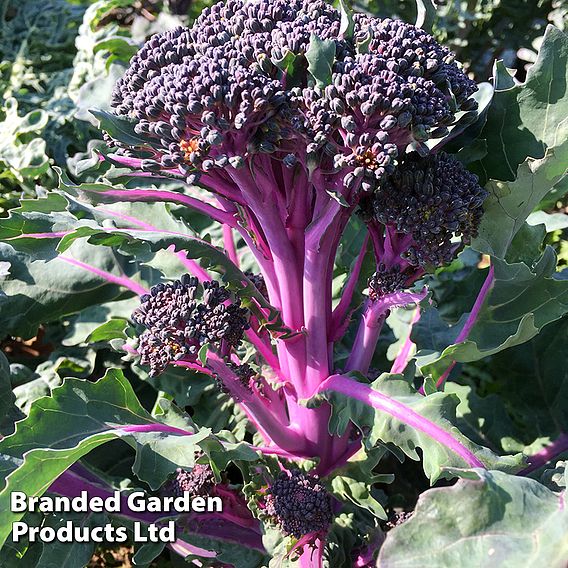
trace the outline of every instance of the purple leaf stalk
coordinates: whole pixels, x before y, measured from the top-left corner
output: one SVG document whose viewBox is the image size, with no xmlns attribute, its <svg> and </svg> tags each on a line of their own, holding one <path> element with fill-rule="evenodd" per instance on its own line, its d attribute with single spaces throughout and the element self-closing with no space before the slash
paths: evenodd
<svg viewBox="0 0 568 568">
<path fill-rule="evenodd" d="M 184 192 L 122 189 L 100 195 L 106 200 L 173 202 L 197 210 L 223 226 L 224 252 L 235 266 L 240 262 L 234 238 L 240 235 L 254 256 L 259 270 L 226 288 L 206 277 L 207 273 L 193 261 L 184 264 L 192 274 L 153 288 L 149 294 L 128 287 L 143 296 L 132 318 L 141 327 L 137 351 L 153 375 L 162 373 L 171 363 L 205 371 L 241 406 L 263 439 L 265 452 L 295 459 L 317 458 L 316 473 L 329 473 L 354 453 L 352 429 L 340 437 L 329 433 L 330 404 L 309 408 L 301 402 L 328 388 L 352 396 L 419 430 L 451 449 L 473 468 L 484 465 L 449 433 L 397 402 L 341 375 L 352 370 L 368 375 L 382 325 L 391 307 L 418 303 L 427 292 L 410 290 L 424 274 L 452 260 L 463 245 L 476 235 L 486 193 L 458 160 L 444 153 L 429 154 L 426 140 L 445 137 L 457 111 L 475 111 L 475 85 L 462 71 L 449 51 L 422 30 L 400 21 L 355 14 L 345 30 L 340 12 L 322 0 L 229 0 L 205 10 L 190 29 L 180 27 L 152 37 L 134 57 L 113 91 L 113 118 L 133 134 L 122 138 L 123 128 L 108 126 L 106 159 L 156 179 L 178 180 Z M 334 310 L 332 294 L 333 268 L 344 231 L 352 215 L 359 215 L 366 224 L 368 237 Z M 362 310 L 354 301 L 369 240 L 377 263 Z M 302 566 L 320 566 L 325 537 L 323 520 L 302 557 Z M 335 348 L 352 325 L 357 329 L 352 351 L 343 368 L 335 361 Z M 245 363 L 238 356 L 243 341 L 253 344 L 257 356 Z M 281 326 L 269 325 L 272 310 L 278 310 Z M 192 189 L 197 185 L 209 192 L 206 202 Z M 301 540 L 305 530 L 286 530 Z M 313 489 L 320 482 L 302 480 Z"/>
</svg>

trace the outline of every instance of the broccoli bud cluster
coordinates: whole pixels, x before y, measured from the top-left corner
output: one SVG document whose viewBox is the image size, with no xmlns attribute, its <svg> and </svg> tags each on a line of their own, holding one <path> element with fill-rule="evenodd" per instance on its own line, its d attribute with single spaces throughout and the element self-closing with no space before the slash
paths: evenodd
<svg viewBox="0 0 568 568">
<path fill-rule="evenodd" d="M 476 106 L 470 97 L 477 88 L 454 61 L 451 52 L 415 26 L 391 19 L 381 20 L 360 14 L 354 15 L 354 30 L 350 37 L 341 32 L 341 13 L 323 0 L 228 0 L 205 10 L 190 29 L 181 27 L 153 36 L 131 60 L 130 66 L 115 88 L 111 103 L 116 113 L 136 120 L 135 130 L 147 143 L 139 148 L 143 169 L 181 177 L 194 184 L 205 174 L 228 168 L 238 168 L 259 153 L 270 153 L 286 167 L 316 163 L 337 176 L 338 183 L 348 190 L 373 191 L 385 175 L 392 173 L 398 155 L 403 155 L 407 146 L 445 135 L 458 109 L 467 110 Z M 323 82 L 311 65 L 315 42 L 329 42 L 332 52 L 329 78 Z"/>
<path fill-rule="evenodd" d="M 468 171 L 456 158 L 444 153 L 440 153 L 424 158 L 409 154 L 389 177 L 383 180 L 373 198 L 372 206 L 375 220 L 396 232 L 412 236 L 412 240 L 403 254 L 410 265 L 422 267 L 438 267 L 451 261 L 462 244 L 468 244 L 477 234 L 483 211 L 483 203 L 489 193 L 479 185 L 477 176 Z M 376 287 L 387 289 L 399 278 L 394 273 L 382 274 L 378 272 L 374 278 Z"/>
<path fill-rule="evenodd" d="M 169 363 L 181 359 L 196 360 L 200 348 L 206 344 L 219 347 L 223 344 L 233 348 L 239 344 L 244 331 L 248 328 L 248 311 L 236 304 L 224 304 L 230 297 L 230 292 L 215 281 L 206 281 L 201 286 L 196 278 L 185 275 L 180 279 L 168 284 L 158 284 L 151 289 L 150 293 L 141 297 L 141 304 L 132 315 L 133 320 L 147 329 L 140 335 L 138 350 L 141 357 L 141 363 L 149 366 L 151 375 L 157 375 L 163 372 Z"/>
<path fill-rule="evenodd" d="M 331 496 L 317 476 L 306 474 L 297 469 L 290 472 L 282 471 L 269 488 L 266 498 L 266 512 L 280 527 L 284 533 L 299 538 L 310 533 L 327 531 L 332 519 Z"/>
<path fill-rule="evenodd" d="M 263 275 L 259 273 L 255 273 L 251 271 L 245 271 L 244 275 L 245 274 L 254 285 L 263 297 L 268 298 L 268 293 L 265 281 Z"/>
<path fill-rule="evenodd" d="M 405 289 L 409 276 L 402 271 L 399 263 L 389 268 L 383 263 L 379 263 L 376 271 L 368 281 L 368 286 L 369 290 L 368 295 L 371 300 L 376 300 L 384 295 Z"/>
<path fill-rule="evenodd" d="M 258 377 L 258 373 L 247 363 L 239 364 L 229 361 L 227 363 L 227 367 L 234 372 L 240 383 L 245 388 L 247 392 L 252 393 L 251 381 Z M 216 376 L 216 382 L 219 389 L 223 392 L 232 396 L 233 399 L 237 402 L 241 402 L 241 397 L 234 392 L 234 390 L 229 389 L 221 379 Z"/>
<path fill-rule="evenodd" d="M 167 495 L 177 497 L 182 497 L 186 491 L 193 497 L 209 495 L 213 489 L 216 483 L 215 476 L 209 464 L 195 464 L 193 468 L 189 471 L 179 468 L 176 471 L 175 477 L 166 483 L 163 488 L 162 492 Z"/>
</svg>

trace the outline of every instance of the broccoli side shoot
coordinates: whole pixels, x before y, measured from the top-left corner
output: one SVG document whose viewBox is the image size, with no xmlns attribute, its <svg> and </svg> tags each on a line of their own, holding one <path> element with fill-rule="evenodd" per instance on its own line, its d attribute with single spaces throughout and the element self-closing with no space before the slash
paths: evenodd
<svg viewBox="0 0 568 568">
<path fill-rule="evenodd" d="M 209 495 L 215 486 L 216 482 L 214 474 L 209 464 L 195 464 L 193 468 L 189 471 L 179 468 L 176 471 L 175 477 L 166 483 L 162 490 L 163 494 L 177 497 L 181 497 L 187 492 L 192 497 Z"/>
<path fill-rule="evenodd" d="M 317 476 L 306 474 L 297 469 L 290 472 L 282 471 L 268 489 L 265 502 L 265 513 L 272 518 L 285 534 L 293 536 L 298 539 L 308 534 L 325 532 L 328 528 L 332 519 L 331 497 L 327 490 Z"/>
<path fill-rule="evenodd" d="M 151 375 L 157 375 L 163 372 L 169 363 L 180 360 L 195 361 L 201 347 L 207 344 L 225 351 L 238 345 L 248 325 L 248 311 L 235 303 L 225 304 L 231 297 L 230 292 L 215 281 L 207 281 L 200 285 L 197 278 L 184 275 L 181 279 L 169 284 L 158 284 L 151 289 L 150 293 L 141 297 L 141 306 L 133 312 L 133 320 L 147 329 L 140 335 L 138 348 L 142 364 L 150 366 Z"/>
</svg>

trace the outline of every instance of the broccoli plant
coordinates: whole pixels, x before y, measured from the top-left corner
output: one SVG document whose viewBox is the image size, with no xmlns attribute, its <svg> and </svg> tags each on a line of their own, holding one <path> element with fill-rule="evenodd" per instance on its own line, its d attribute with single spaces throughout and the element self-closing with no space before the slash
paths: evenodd
<svg viewBox="0 0 568 568">
<path fill-rule="evenodd" d="M 0 444 L 5 481 L 0 496 L 2 510 L 14 488 L 73 496 L 83 487 L 103 495 L 115 487 L 172 495 L 218 495 L 224 502 L 223 512 L 178 515 L 178 539 L 168 549 L 203 565 L 266 566 L 403 566 L 406 552 L 419 559 L 431 534 L 444 543 L 479 538 L 473 566 L 488 560 L 492 531 L 514 535 L 515 510 L 508 509 L 502 527 L 491 513 L 459 535 L 422 531 L 432 506 L 440 517 L 440 530 L 455 511 L 447 492 L 504 509 L 508 495 L 530 494 L 526 507 L 549 511 L 558 526 L 567 526 L 567 514 L 551 510 L 559 495 L 527 476 L 567 449 L 566 435 L 551 427 L 536 446 L 496 442 L 483 430 L 484 417 L 468 422 L 464 404 L 475 405 L 451 382 L 456 370 L 529 341 L 568 311 L 566 277 L 554 275 L 554 252 L 540 247 L 546 230 L 524 222 L 544 197 L 565 192 L 566 132 L 562 128 L 566 96 L 545 60 L 568 49 L 565 35 L 550 26 L 540 58 L 523 84 L 516 84 L 504 66 L 496 64 L 493 87 L 470 80 L 450 51 L 425 31 L 424 3 L 416 25 L 335 8 L 322 0 L 227 0 L 204 10 L 191 28 L 180 27 L 152 36 L 134 56 L 114 88 L 109 112 L 94 110 L 107 145 L 78 168 L 97 181 L 79 184 L 60 169 L 60 189 L 41 199 L 25 201 L 1 224 L 2 260 L 10 265 L 0 306 L 6 315 L 6 332 L 30 338 L 39 324 L 62 319 L 71 331 L 63 343 L 88 345 L 97 361 L 83 379 L 68 378 L 49 396 L 35 400 L 28 414 Z M 394 459 L 420 460 L 429 483 L 460 478 L 456 485 L 426 494 L 412 515 L 413 501 L 401 512 L 387 488 Z M 118 439 L 128 442 L 132 469 L 128 483 L 94 448 Z M 543 562 L 535 533 L 554 549 L 562 537 L 546 532 L 544 515 L 536 515 L 520 538 L 534 562 Z M 118 522 L 162 522 L 168 514 L 148 516 L 124 509 Z M 137 552 L 139 563 L 148 562 L 163 550 L 145 546 Z M 546 562 L 560 566 L 567 553 L 561 546 Z M 504 546 L 498 559 L 515 563 L 518 554 Z M 0 527 L 2 542 L 10 536 L 8 521 Z M 151 404 L 136 394 L 151 387 Z M 554 446 L 536 451 L 555 436 Z M 464 285 L 460 296 L 451 285 Z"/>
<path fill-rule="evenodd" d="M 292 456 L 317 458 L 320 472 L 334 467 L 359 444 L 347 433 L 334 439 L 328 432 L 329 405 L 312 408 L 302 403 L 320 392 L 325 380 L 338 371 L 333 358 L 333 344 L 342 338 L 353 288 L 347 287 L 338 309 L 332 306 L 331 273 L 343 230 L 360 208 L 369 227 L 380 272 L 372 281 L 371 298 L 363 313 L 352 353 L 342 371 L 367 374 L 382 322 L 389 307 L 411 303 L 421 296 L 406 292 L 428 267 L 437 267 L 451 260 L 462 244 L 476 234 L 485 193 L 460 163 L 442 155 L 424 164 L 427 140 L 446 135 L 458 109 L 473 110 L 476 85 L 463 74 L 449 52 L 418 28 L 395 20 L 377 20 L 357 14 L 342 26 L 340 13 L 325 3 L 228 3 L 207 10 L 191 29 L 179 28 L 152 38 L 133 59 L 115 89 L 111 103 L 117 116 L 132 119 L 136 143 L 127 145 L 108 131 L 111 150 L 107 159 L 152 177 L 164 177 L 204 188 L 212 197 L 192 200 L 193 207 L 223 224 L 226 237 L 225 249 L 235 262 L 233 231 L 249 245 L 267 289 L 248 337 L 260 347 L 262 386 L 264 399 L 245 384 L 238 395 L 268 446 L 275 445 Z M 191 314 L 180 316 L 159 286 L 151 291 L 156 307 L 141 308 L 150 315 L 161 309 L 169 320 L 141 321 L 148 329 L 140 338 L 140 357 L 156 372 L 173 362 L 196 364 L 198 349 L 208 346 L 200 366 L 212 373 L 232 393 L 239 378 L 230 366 L 233 342 L 218 334 L 219 325 L 238 341 L 243 328 L 238 297 L 223 308 L 223 322 L 204 321 L 204 330 L 196 329 Z M 276 331 L 276 354 L 262 320 L 270 320 L 266 305 L 278 309 L 282 327 Z M 193 299 L 178 280 L 173 286 L 182 306 Z M 407 202 L 394 195 L 402 183 L 409 194 Z M 151 325 L 157 325 L 160 336 L 151 333 Z"/>
</svg>

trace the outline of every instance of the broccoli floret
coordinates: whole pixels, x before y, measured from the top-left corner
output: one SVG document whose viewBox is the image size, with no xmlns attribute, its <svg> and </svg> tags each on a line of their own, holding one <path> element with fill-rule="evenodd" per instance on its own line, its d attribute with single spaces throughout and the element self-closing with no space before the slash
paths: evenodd
<svg viewBox="0 0 568 568">
<path fill-rule="evenodd" d="M 466 244 L 476 236 L 483 212 L 483 203 L 488 194 L 479 184 L 477 176 L 468 171 L 456 158 L 444 153 L 440 153 L 424 158 L 410 154 L 396 169 L 394 173 L 382 182 L 373 199 L 374 219 L 394 231 L 412 236 L 412 240 L 403 254 L 411 265 L 423 267 L 429 266 L 438 267 L 451 261 L 462 244 Z"/>
<path fill-rule="evenodd" d="M 166 483 L 161 491 L 168 496 L 182 497 L 184 492 L 188 492 L 192 497 L 209 495 L 215 486 L 216 482 L 214 474 L 209 464 L 195 464 L 193 468 L 189 471 L 179 468 L 176 471 L 175 477 Z"/>
<path fill-rule="evenodd" d="M 251 384 L 252 379 L 258 378 L 258 374 L 251 366 L 246 363 L 242 364 L 237 364 L 227 360 L 226 364 L 229 369 L 234 372 L 238 380 L 248 393 L 252 393 L 253 391 Z M 217 386 L 222 392 L 229 395 L 237 402 L 241 402 L 241 398 L 235 391 L 230 388 L 216 375 L 214 376 Z"/>
<path fill-rule="evenodd" d="M 403 22 L 355 14 L 352 38 L 340 33 L 341 13 L 323 0 L 229 0 L 205 10 L 190 29 L 181 27 L 152 37 L 137 54 L 115 88 L 112 103 L 115 113 L 135 119 L 135 130 L 148 144 L 138 149 L 154 157 L 142 160 L 140 168 L 186 179 L 191 185 L 200 181 L 211 190 L 221 193 L 237 184 L 230 168 L 239 168 L 259 153 L 269 153 L 288 168 L 320 166 L 335 186 L 354 202 L 361 192 L 374 190 L 384 177 L 393 172 L 397 160 L 411 143 L 423 143 L 426 139 L 445 135 L 457 109 L 472 109 L 476 103 L 469 97 L 477 88 L 453 60 L 453 55 L 424 31 Z M 319 41 L 329 41 L 335 53 L 327 82 L 316 81 L 309 63 L 315 35 Z"/>
<path fill-rule="evenodd" d="M 300 538 L 304 535 L 326 531 L 331 523 L 332 518 L 331 497 L 317 476 L 304 473 L 299 470 L 294 470 L 289 472 L 282 471 L 269 488 L 266 497 L 266 512 L 285 534 Z"/>
<path fill-rule="evenodd" d="M 149 365 L 152 376 L 162 373 L 169 364 L 179 359 L 195 360 L 201 347 L 206 344 L 219 347 L 223 344 L 235 348 L 242 338 L 244 330 L 248 328 L 248 311 L 234 303 L 227 305 L 223 303 L 230 298 L 230 292 L 215 281 L 204 282 L 202 297 L 198 298 L 200 286 L 196 278 L 186 275 L 170 284 L 159 284 L 153 287 L 150 293 L 141 297 L 141 306 L 135 310 L 132 317 L 134 321 L 147 329 L 140 335 L 138 348 L 142 364 Z"/>
<path fill-rule="evenodd" d="M 259 273 L 255 273 L 251 271 L 245 271 L 245 274 L 254 285 L 261 294 L 266 298 L 268 298 L 268 293 L 265 281 L 263 275 Z"/>
<path fill-rule="evenodd" d="M 408 279 L 408 275 L 403 272 L 401 272 L 400 265 L 396 264 L 391 268 L 386 267 L 385 263 L 380 263 L 376 271 L 368 281 L 369 293 L 369 297 L 371 300 L 375 300 L 384 295 L 398 291 L 403 290 L 406 286 Z"/>
</svg>

